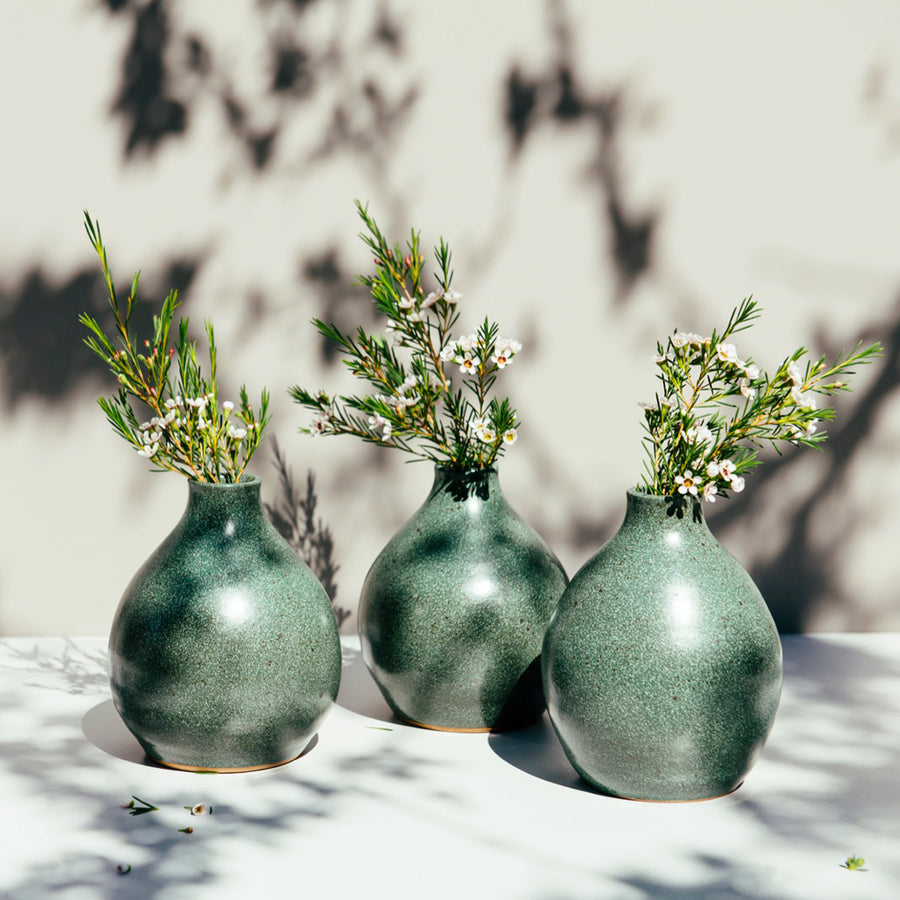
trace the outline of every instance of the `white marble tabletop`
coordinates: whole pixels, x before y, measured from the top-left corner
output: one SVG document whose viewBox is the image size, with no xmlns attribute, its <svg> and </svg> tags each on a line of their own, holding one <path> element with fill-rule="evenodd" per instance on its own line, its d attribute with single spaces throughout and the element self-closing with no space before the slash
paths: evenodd
<svg viewBox="0 0 900 900">
<path fill-rule="evenodd" d="M 0 898 L 241 898 L 269 894 L 276 897 L 433 898 L 481 897 L 538 900 L 573 898 L 900 898 L 900 634 L 786 636 L 784 695 L 775 728 L 761 759 L 739 791 L 718 800 L 686 804 L 637 803 L 600 796 L 581 782 L 570 768 L 546 719 L 524 731 L 498 735 L 442 734 L 409 727 L 393 719 L 362 664 L 356 639 L 345 638 L 342 692 L 311 750 L 285 767 L 256 773 L 207 775 L 170 771 L 150 764 L 114 712 L 105 677 L 105 641 L 92 638 L 0 639 Z M 123 807 L 134 795 L 159 809 L 136 817 Z M 840 865 L 851 854 L 866 858 L 866 871 L 849 871 Z M 193 817 L 184 806 L 210 805 L 213 814 Z"/>
</svg>

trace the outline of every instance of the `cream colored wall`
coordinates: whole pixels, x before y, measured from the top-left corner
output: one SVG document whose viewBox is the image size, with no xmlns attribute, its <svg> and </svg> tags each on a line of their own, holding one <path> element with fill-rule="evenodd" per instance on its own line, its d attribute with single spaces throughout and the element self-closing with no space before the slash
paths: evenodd
<svg viewBox="0 0 900 900">
<path fill-rule="evenodd" d="M 896 388 L 900 290 L 900 7 L 892 3 L 824 3 L 414 2 L 271 2 L 130 3 L 114 14 L 100 1 L 75 3 L 19 4 L 0 33 L 0 122 L 0 469 L 6 473 L 0 547 L 0 634 L 105 633 L 126 581 L 180 515 L 186 490 L 175 476 L 152 475 L 110 432 L 92 398 L 108 387 L 90 367 L 74 318 L 102 298 L 100 280 L 79 220 L 85 205 L 101 220 L 114 270 L 123 284 L 141 267 L 147 298 L 161 298 L 172 261 L 188 259 L 196 272 L 183 297 L 191 319 L 216 318 L 220 363 L 231 385 L 270 386 L 275 394 L 274 430 L 299 478 L 311 467 L 318 479 L 320 512 L 334 532 L 340 602 L 352 608 L 368 564 L 428 490 L 430 470 L 344 439 L 314 440 L 295 433 L 307 417 L 283 393 L 289 383 L 340 389 L 348 383 L 338 367 L 325 365 L 308 318 L 337 310 L 346 325 L 366 301 L 339 298 L 370 261 L 358 241 L 352 199 L 367 199 L 382 225 L 399 238 L 414 224 L 430 244 L 443 234 L 452 244 L 465 329 L 489 312 L 526 350 L 503 378 L 522 420 L 521 439 L 502 466 L 503 487 L 514 506 L 546 536 L 572 574 L 616 527 L 642 465 L 638 402 L 654 390 L 650 355 L 656 338 L 675 327 L 708 332 L 749 292 L 767 309 L 764 321 L 739 343 L 741 351 L 773 366 L 799 343 L 833 353 L 862 337 L 886 343 L 888 359 L 859 376 L 823 453 L 792 454 L 752 476 L 742 497 L 714 508 L 713 529 L 757 579 L 783 629 L 900 629 L 898 532 L 900 395 Z M 128 118 L 113 111 L 137 21 L 161 23 L 165 15 L 166 94 L 187 108 L 187 130 L 126 154 Z M 270 89 L 273 48 L 290 41 L 310 53 L 312 85 L 276 96 Z M 518 152 L 504 113 L 513 72 L 519 86 L 536 90 L 533 114 Z M 613 251 L 616 216 L 634 243 L 649 233 L 647 258 L 632 271 Z M 251 164 L 245 136 L 278 130 L 271 157 L 260 169 Z M 322 289 L 304 267 L 333 253 L 338 281 Z M 192 72 L 186 65 L 189 36 L 200 38 L 207 63 Z M 246 108 L 240 127 L 229 126 L 222 106 L 230 93 Z M 353 139 L 328 141 L 339 109 Z M 256 467 L 274 499 L 275 480 L 267 458 Z M 568 95 L 560 72 L 573 76 Z"/>
</svg>

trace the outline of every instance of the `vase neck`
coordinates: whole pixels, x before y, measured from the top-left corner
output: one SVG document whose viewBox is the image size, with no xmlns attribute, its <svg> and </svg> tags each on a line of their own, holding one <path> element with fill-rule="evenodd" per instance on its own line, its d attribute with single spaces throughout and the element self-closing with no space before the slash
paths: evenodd
<svg viewBox="0 0 900 900">
<path fill-rule="evenodd" d="M 225 536 L 234 536 L 240 531 L 258 527 L 264 521 L 260 492 L 261 480 L 255 476 L 247 476 L 238 484 L 188 482 L 188 500 L 184 518 L 185 523 L 190 529 L 222 531 Z"/>
<path fill-rule="evenodd" d="M 432 500 L 443 499 L 452 502 L 489 502 L 494 498 L 502 498 L 497 470 L 492 467 L 462 470 L 436 465 L 433 484 L 428 499 Z"/>
<path fill-rule="evenodd" d="M 666 531 L 678 531 L 695 532 L 708 530 L 701 502 L 697 498 L 684 496 L 670 497 L 646 494 L 629 490 L 627 494 L 626 512 L 623 527 L 654 525 Z"/>
</svg>

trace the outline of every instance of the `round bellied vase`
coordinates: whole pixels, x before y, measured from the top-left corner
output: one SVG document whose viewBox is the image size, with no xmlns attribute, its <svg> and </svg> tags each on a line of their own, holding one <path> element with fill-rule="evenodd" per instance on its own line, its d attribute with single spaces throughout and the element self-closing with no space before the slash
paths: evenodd
<svg viewBox="0 0 900 900">
<path fill-rule="evenodd" d="M 692 498 L 668 498 L 629 491 L 625 521 L 611 540 L 573 577 L 549 625 L 543 648 L 543 678 L 551 721 L 570 762 L 585 780 L 606 794 L 627 798 L 658 801 L 690 801 L 725 795 L 738 787 L 761 751 L 772 726 L 780 698 L 782 667 L 781 642 L 768 608 L 749 575 L 708 529 L 700 503 Z"/>
<path fill-rule="evenodd" d="M 359 609 L 360 638 L 365 662 L 393 712 L 404 721 L 437 730 L 478 732 L 519 727 L 536 722 L 545 708 L 540 677 L 540 652 L 546 624 L 568 580 L 560 563 L 539 535 L 517 515 L 503 496 L 495 468 L 458 470 L 436 465 L 433 486 L 424 504 L 391 540 L 372 565 L 363 585 Z"/>
<path fill-rule="evenodd" d="M 249 475 L 238 484 L 188 482 L 188 503 L 182 519 L 129 583 L 116 612 L 109 641 L 109 667 L 112 696 L 119 715 L 152 760 L 177 769 L 229 772 L 268 768 L 296 758 L 308 746 L 337 695 L 341 670 L 341 652 L 337 626 L 329 598 L 315 576 L 269 522 L 261 507 L 259 478 Z"/>
</svg>

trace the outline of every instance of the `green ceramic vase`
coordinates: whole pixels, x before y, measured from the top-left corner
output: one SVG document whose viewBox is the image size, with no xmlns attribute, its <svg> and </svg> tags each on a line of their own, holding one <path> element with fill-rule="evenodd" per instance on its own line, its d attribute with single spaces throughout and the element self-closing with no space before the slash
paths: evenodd
<svg viewBox="0 0 900 900">
<path fill-rule="evenodd" d="M 275 766 L 295 758 L 307 747 L 337 694 L 341 670 L 341 652 L 337 626 L 328 596 L 313 574 L 269 522 L 261 509 L 259 479 L 251 475 L 238 484 L 188 483 L 188 504 L 181 521 L 132 579 L 116 611 L 108 647 L 112 698 L 121 717 L 151 759 L 168 766 L 193 770 L 242 771 Z"/>
<path fill-rule="evenodd" d="M 769 610 L 749 575 L 708 530 L 700 503 L 628 492 L 626 517 L 618 533 L 577 573 L 561 599 L 546 634 L 543 651 L 543 677 L 550 718 L 571 764 L 586 781 L 608 794 L 627 798 L 660 801 L 701 800 L 726 794 L 738 787 L 758 756 L 772 727 L 780 696 L 782 672 L 781 644 Z"/>
<path fill-rule="evenodd" d="M 502 495 L 496 469 L 458 471 L 438 466 L 428 499 L 377 557 L 364 582 L 359 609 L 359 627 L 364 660 L 395 715 L 412 724 L 446 731 L 486 731 L 520 727 L 538 720 L 544 708 L 540 674 L 540 652 L 546 624 L 567 582 L 562 566 L 541 538 L 513 510 Z"/>
</svg>

